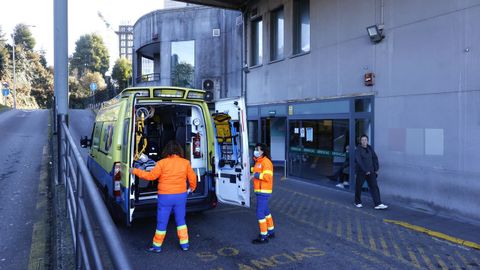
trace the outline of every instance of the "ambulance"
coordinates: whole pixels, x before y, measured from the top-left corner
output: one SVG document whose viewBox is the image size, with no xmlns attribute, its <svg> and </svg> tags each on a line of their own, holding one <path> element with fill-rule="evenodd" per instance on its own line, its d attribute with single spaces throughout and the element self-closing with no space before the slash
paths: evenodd
<svg viewBox="0 0 480 270">
<path fill-rule="evenodd" d="M 90 139 L 82 136 L 80 143 L 82 147 L 89 148 L 87 165 L 97 185 L 114 220 L 120 220 L 129 226 L 138 217 L 155 215 L 157 200 L 157 182 L 144 180 L 129 173 L 131 167 L 140 167 L 146 170 L 152 169 L 161 156 L 162 150 L 168 141 L 175 140 L 183 147 L 186 159 L 190 161 L 197 176 L 197 189 L 187 197 L 187 211 L 202 211 L 214 208 L 218 202 L 246 207 L 250 207 L 250 171 L 245 103 L 243 98 L 226 99 L 215 102 L 215 109 L 210 112 L 206 102 L 212 100 L 212 94 L 202 90 L 163 86 L 161 87 L 141 87 L 127 88 L 110 101 L 104 103 L 97 114 Z"/>
</svg>

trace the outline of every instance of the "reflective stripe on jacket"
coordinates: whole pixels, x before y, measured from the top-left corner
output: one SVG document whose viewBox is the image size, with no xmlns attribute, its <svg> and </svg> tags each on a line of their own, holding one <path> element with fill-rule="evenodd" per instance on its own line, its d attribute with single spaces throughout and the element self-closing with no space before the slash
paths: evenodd
<svg viewBox="0 0 480 270">
<path fill-rule="evenodd" d="M 149 172 L 138 169 L 133 169 L 133 174 L 145 180 L 153 181 L 158 179 L 158 194 L 174 194 L 185 193 L 187 189 L 186 181 L 188 178 L 189 186 L 193 193 L 197 184 L 196 175 L 191 166 L 189 161 L 176 155 L 172 155 L 157 162 L 156 166 Z"/>
<path fill-rule="evenodd" d="M 262 157 L 258 158 L 254 158 L 255 164 L 253 168 L 252 167 L 252 171 L 254 178 L 254 193 L 260 193 L 271 194 L 273 186 L 273 165 L 271 161 L 266 157 Z"/>
</svg>

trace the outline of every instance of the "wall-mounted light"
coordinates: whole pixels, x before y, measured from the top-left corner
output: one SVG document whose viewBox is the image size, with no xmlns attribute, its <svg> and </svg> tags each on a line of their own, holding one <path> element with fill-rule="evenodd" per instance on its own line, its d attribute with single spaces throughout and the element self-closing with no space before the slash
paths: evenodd
<svg viewBox="0 0 480 270">
<path fill-rule="evenodd" d="M 383 34 L 383 25 L 373 25 L 368 27 L 367 28 L 367 32 L 370 38 L 370 40 L 374 43 L 378 43 L 383 40 L 385 36 Z"/>
</svg>

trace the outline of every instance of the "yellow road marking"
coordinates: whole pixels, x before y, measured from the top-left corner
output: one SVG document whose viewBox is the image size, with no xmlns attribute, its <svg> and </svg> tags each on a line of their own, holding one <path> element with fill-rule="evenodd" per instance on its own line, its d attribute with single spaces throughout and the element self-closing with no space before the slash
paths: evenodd
<svg viewBox="0 0 480 270">
<path fill-rule="evenodd" d="M 38 190 L 38 197 L 36 207 L 36 211 L 41 213 L 39 216 L 39 220 L 33 225 L 32 238 L 28 265 L 28 269 L 45 269 L 45 262 L 47 254 L 47 250 L 48 232 L 47 225 L 48 221 L 47 196 L 48 162 L 47 161 L 48 147 L 46 144 L 43 149 L 43 152 Z"/>
<path fill-rule="evenodd" d="M 376 251 L 376 243 L 373 237 L 373 235 L 370 227 L 368 225 L 367 228 L 367 235 L 369 239 L 370 248 L 375 251 Z"/>
<path fill-rule="evenodd" d="M 402 232 L 398 231 L 398 234 L 404 243 L 406 243 L 405 246 L 405 247 L 407 250 L 407 252 L 413 264 L 418 268 L 424 268 L 422 267 L 421 267 L 419 262 L 414 253 L 408 244 L 408 243 L 405 239 Z"/>
<path fill-rule="evenodd" d="M 455 260 L 453 256 L 452 255 L 454 254 L 450 254 L 450 256 L 447 256 L 447 257 L 450 262 L 455 268 L 455 269 L 459 270 L 463 270 L 462 269 Z"/>
<path fill-rule="evenodd" d="M 356 224 L 357 222 L 357 234 L 358 240 L 363 246 L 364 244 L 362 231 L 361 227 L 360 222 L 357 218 L 356 222 L 357 220 Z"/>
<path fill-rule="evenodd" d="M 293 193 L 291 194 L 302 196 L 313 200 L 322 202 L 322 203 L 330 205 L 339 207 L 350 211 L 354 211 L 363 215 L 369 216 L 378 219 L 378 216 L 368 212 L 364 211 L 357 211 L 357 210 L 352 204 L 352 206 L 342 203 L 338 203 L 320 198 L 315 196 L 310 195 L 300 192 L 296 191 L 283 187 L 276 187 L 276 189 L 279 189 L 288 192 Z"/>
<path fill-rule="evenodd" d="M 433 231 L 423 227 L 415 225 L 410 224 L 406 222 L 394 220 L 384 219 L 384 222 L 391 223 L 419 232 L 425 233 L 431 236 L 448 241 L 453 243 L 480 250 L 480 244 L 458 238 L 453 237 L 439 232 Z"/>
<path fill-rule="evenodd" d="M 402 255 L 401 251 L 399 247 L 394 241 L 395 237 L 394 239 L 393 234 L 391 231 L 388 231 L 389 235 L 392 240 L 392 244 L 393 244 L 397 257 L 398 258 L 401 260 L 405 260 L 404 259 Z"/>
<path fill-rule="evenodd" d="M 342 236 L 342 223 L 340 222 L 338 222 L 337 227 L 337 236 L 341 238 Z"/>
<path fill-rule="evenodd" d="M 449 269 L 447 265 L 445 263 L 440 257 L 439 255 L 434 255 L 434 256 L 439 264 L 443 270 L 447 270 Z"/>
<path fill-rule="evenodd" d="M 381 234 L 380 237 L 380 242 L 383 249 L 383 251 L 386 256 L 390 256 L 390 252 L 388 251 L 388 247 L 385 240 Z"/>
<path fill-rule="evenodd" d="M 455 251 L 455 253 L 461 260 L 467 269 L 473 269 L 462 255 L 457 251 Z"/>
<path fill-rule="evenodd" d="M 408 252 L 410 257 L 415 265 L 419 268 L 420 268 L 420 264 L 414 253 L 412 251 L 410 247 L 407 247 Z"/>
<path fill-rule="evenodd" d="M 425 253 L 423 249 L 424 248 L 418 247 L 417 248 L 421 256 L 428 267 L 430 269 L 434 270 L 435 268 L 432 263 L 430 259 Z"/>
<path fill-rule="evenodd" d="M 351 220 L 350 216 L 348 216 L 347 221 L 347 240 L 352 241 L 352 229 Z"/>
</svg>

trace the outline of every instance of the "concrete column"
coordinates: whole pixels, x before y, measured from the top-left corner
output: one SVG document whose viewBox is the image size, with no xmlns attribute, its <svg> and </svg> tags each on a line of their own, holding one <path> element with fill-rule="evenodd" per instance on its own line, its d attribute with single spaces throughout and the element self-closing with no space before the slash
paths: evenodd
<svg viewBox="0 0 480 270">
<path fill-rule="evenodd" d="M 67 116 L 68 112 L 68 4 L 68 0 L 54 0 L 54 74 L 54 91 L 58 108 L 57 109 L 57 115 L 63 115 Z"/>
</svg>

